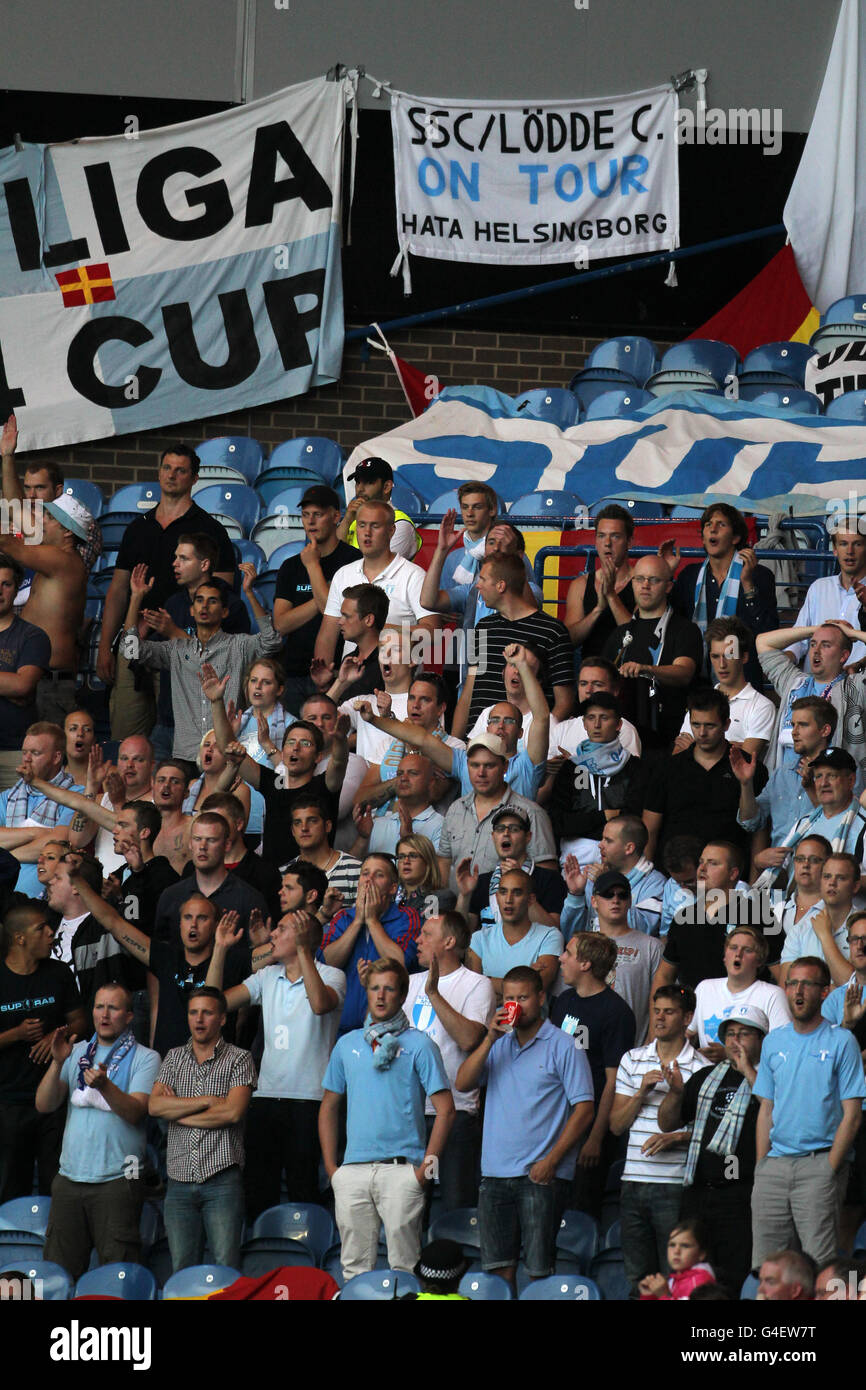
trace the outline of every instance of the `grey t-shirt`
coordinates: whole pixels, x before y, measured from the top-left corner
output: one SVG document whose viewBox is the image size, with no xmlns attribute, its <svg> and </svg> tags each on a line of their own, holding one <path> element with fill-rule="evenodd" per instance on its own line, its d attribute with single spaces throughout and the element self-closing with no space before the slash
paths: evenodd
<svg viewBox="0 0 866 1390">
<path fill-rule="evenodd" d="M 646 1041 L 649 1024 L 649 1006 L 652 981 L 662 956 L 662 946 L 659 940 L 636 930 L 629 930 L 623 934 L 611 938 L 617 947 L 617 959 L 613 988 L 631 1008 L 635 1016 L 636 1024 L 635 1039 L 638 1046 Z"/>
</svg>

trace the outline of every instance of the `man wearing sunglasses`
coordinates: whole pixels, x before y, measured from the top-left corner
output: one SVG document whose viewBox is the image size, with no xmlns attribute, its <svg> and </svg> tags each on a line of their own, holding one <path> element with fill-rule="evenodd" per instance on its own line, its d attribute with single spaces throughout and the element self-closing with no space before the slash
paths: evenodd
<svg viewBox="0 0 866 1390">
<path fill-rule="evenodd" d="M 850 1031 L 832 1026 L 820 1012 L 830 986 L 830 971 L 824 961 L 807 955 L 792 962 L 785 985 L 793 1022 L 768 1034 L 752 1093 L 761 1101 L 756 1134 L 757 1167 L 752 1197 L 753 1233 L 752 1264 L 756 1269 L 772 1251 L 800 1247 L 822 1267 L 836 1255 L 839 1245 L 839 1214 L 846 1187 L 850 1152 L 861 1123 L 866 1086 L 859 1046 Z"/>
<path fill-rule="evenodd" d="M 631 907 L 631 887 L 625 875 L 613 870 L 601 873 L 596 879 L 591 902 L 593 914 L 597 917 L 599 931 L 613 940 L 617 950 L 616 974 L 613 987 L 633 1011 L 636 1022 L 635 1039 L 639 1045 L 646 1040 L 650 1015 L 650 994 L 654 976 L 661 960 L 662 948 L 658 939 L 629 927 L 629 911 Z"/>
</svg>

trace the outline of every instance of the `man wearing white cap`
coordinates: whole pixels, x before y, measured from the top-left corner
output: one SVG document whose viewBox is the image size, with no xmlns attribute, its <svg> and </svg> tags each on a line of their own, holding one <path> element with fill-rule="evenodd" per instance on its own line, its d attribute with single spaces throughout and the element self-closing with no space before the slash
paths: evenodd
<svg viewBox="0 0 866 1390">
<path fill-rule="evenodd" d="M 50 668 L 38 685 L 36 696 L 39 719 L 63 725 L 65 717 L 75 706 L 75 690 L 79 660 L 78 635 L 82 626 L 86 593 L 87 569 L 82 554 L 88 543 L 92 520 L 91 513 L 79 502 L 66 493 L 42 504 L 42 539 L 40 545 L 27 544 L 23 536 L 10 534 L 3 537 L 5 554 L 34 572 L 29 596 L 21 611 L 22 618 L 47 632 L 51 645 Z"/>
<path fill-rule="evenodd" d="M 771 1026 L 765 1011 L 754 1004 L 735 1005 L 719 1025 L 719 1038 L 724 1048 L 722 1059 L 684 1080 L 676 1061 L 661 1069 L 670 1088 L 658 1109 L 658 1126 L 663 1133 L 677 1132 L 692 1124 L 683 1183 L 682 1217 L 699 1216 L 706 1226 L 716 1275 L 735 1299 L 751 1266 L 751 1195 L 756 1159 L 756 1123 L 760 1105 L 750 1092 L 757 1075 L 763 1041 Z"/>
</svg>

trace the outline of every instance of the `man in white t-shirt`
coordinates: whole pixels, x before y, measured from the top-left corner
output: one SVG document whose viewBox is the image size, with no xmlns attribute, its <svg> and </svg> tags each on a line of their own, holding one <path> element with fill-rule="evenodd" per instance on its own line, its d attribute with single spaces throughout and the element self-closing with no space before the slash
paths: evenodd
<svg viewBox="0 0 866 1390">
<path fill-rule="evenodd" d="M 758 979 L 758 973 L 766 962 L 768 951 L 766 939 L 756 928 L 746 925 L 733 929 L 726 939 L 724 949 L 725 977 L 702 980 L 697 986 L 695 1013 L 689 1033 L 689 1041 L 697 1045 L 710 1062 L 716 1063 L 726 1059 L 725 1047 L 719 1039 L 719 1030 L 723 1022 L 748 1005 L 754 1005 L 765 1012 L 771 1028 L 781 1027 L 790 1022 L 790 1014 L 784 992 L 779 986 Z"/>
<path fill-rule="evenodd" d="M 290 1196 L 295 1202 L 317 1202 L 319 1161 L 318 1118 L 322 1081 L 336 1038 L 346 991 L 345 972 L 316 961 L 323 928 L 313 915 L 328 886 L 322 870 L 304 864 L 305 873 L 288 875 L 294 882 L 294 901 L 283 892 L 280 902 L 289 908 L 270 933 L 271 951 L 262 953 L 267 965 L 256 969 L 247 980 L 225 992 L 229 1012 L 254 1004 L 262 1005 L 264 1049 L 255 1096 L 247 1115 L 245 1184 L 248 1221 L 280 1201 L 281 1179 L 284 1171 Z M 228 912 L 218 924 L 206 983 L 221 988 L 227 951 L 242 938 Z"/>
<path fill-rule="evenodd" d="M 648 1275 L 667 1270 L 667 1239 L 679 1218 L 689 1136 L 688 1131 L 661 1132 L 658 1123 L 658 1108 L 670 1088 L 664 1074 L 675 1060 L 685 1081 L 707 1062 L 688 1042 L 686 1032 L 694 1013 L 695 997 L 690 989 L 666 984 L 655 991 L 652 1000 L 652 1041 L 625 1053 L 617 1072 L 615 1093 L 609 1128 L 616 1136 L 628 1132 L 628 1145 L 621 1190 L 621 1221 L 624 1270 L 637 1298 L 639 1282 Z"/>
<path fill-rule="evenodd" d="M 332 663 L 340 630 L 341 605 L 345 589 L 354 585 L 372 583 L 385 592 L 389 597 L 388 623 L 402 628 L 406 624 L 406 638 L 416 627 L 433 631 L 440 626 L 439 616 L 422 606 L 421 595 L 425 572 L 419 566 L 392 552 L 390 547 L 395 528 L 394 509 L 386 501 L 370 501 L 362 504 L 357 513 L 357 542 L 361 555 L 359 559 L 341 567 L 332 578 L 313 657 Z M 354 645 L 346 643 L 347 650 Z"/>
<path fill-rule="evenodd" d="M 742 745 L 745 751 L 760 760 L 772 735 L 777 713 L 776 706 L 745 679 L 744 670 L 755 641 L 749 629 L 736 617 L 714 619 L 707 627 L 705 639 L 711 666 L 716 677 L 716 688 L 728 698 L 731 719 L 726 734 L 728 742 Z M 691 731 L 690 716 L 687 712 L 679 736 L 674 745 L 674 753 L 680 752 L 695 741 Z"/>
<path fill-rule="evenodd" d="M 496 1009 L 495 994 L 488 978 L 464 967 L 462 960 L 468 945 L 468 929 L 464 917 L 455 911 L 424 920 L 418 941 L 418 962 L 429 971 L 410 975 L 408 995 L 403 1008 L 413 1027 L 427 1034 L 439 1047 L 456 1107 L 455 1120 L 439 1162 L 438 1180 L 442 1211 L 477 1206 L 481 1131 L 478 1088 L 465 1093 L 456 1089 L 456 1078 L 460 1065 L 479 1044 Z M 432 1130 L 435 1112 L 429 1098 L 426 1107 L 428 1137 Z"/>
</svg>

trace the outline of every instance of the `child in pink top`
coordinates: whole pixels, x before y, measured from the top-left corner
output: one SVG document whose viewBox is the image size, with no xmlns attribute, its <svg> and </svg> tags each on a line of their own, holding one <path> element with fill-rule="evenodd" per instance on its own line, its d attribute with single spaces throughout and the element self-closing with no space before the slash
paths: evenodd
<svg viewBox="0 0 866 1390">
<path fill-rule="evenodd" d="M 647 1276 L 639 1282 L 641 1300 L 660 1300 L 665 1301 L 688 1300 L 693 1290 L 703 1284 L 715 1282 L 715 1276 L 712 1268 L 706 1259 L 706 1237 L 704 1228 L 698 1220 L 689 1219 L 681 1222 L 671 1230 L 667 1248 L 668 1262 L 672 1273 L 667 1279 L 660 1273 Z"/>
</svg>

